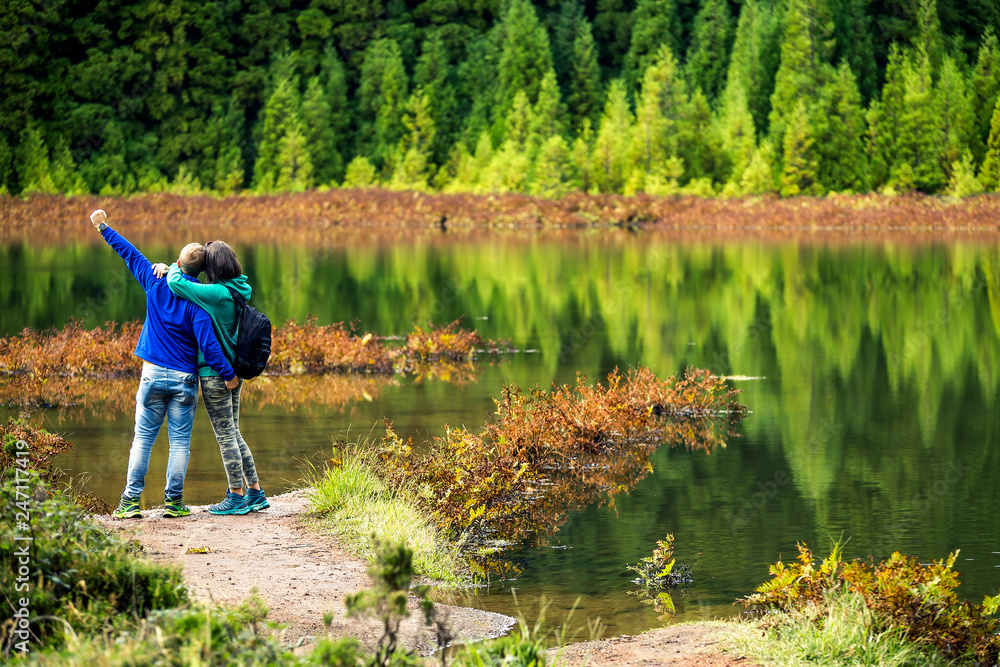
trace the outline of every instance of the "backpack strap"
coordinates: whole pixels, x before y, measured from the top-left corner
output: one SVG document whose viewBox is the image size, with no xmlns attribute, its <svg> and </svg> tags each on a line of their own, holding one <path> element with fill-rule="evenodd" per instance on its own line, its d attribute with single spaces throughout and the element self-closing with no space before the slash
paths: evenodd
<svg viewBox="0 0 1000 667">
<path fill-rule="evenodd" d="M 224 285 L 231 295 L 234 301 L 242 308 L 246 308 L 247 302 L 245 298 L 235 290 L 227 285 Z"/>
</svg>

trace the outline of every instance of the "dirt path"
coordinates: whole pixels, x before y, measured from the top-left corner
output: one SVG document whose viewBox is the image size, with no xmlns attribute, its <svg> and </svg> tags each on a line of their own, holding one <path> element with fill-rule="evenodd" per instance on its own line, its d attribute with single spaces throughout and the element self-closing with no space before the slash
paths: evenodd
<svg viewBox="0 0 1000 667">
<path fill-rule="evenodd" d="M 381 631 L 376 622 L 345 617 L 343 596 L 371 586 L 364 562 L 343 552 L 331 538 L 305 528 L 300 521 L 309 506 L 302 490 L 269 499 L 271 509 L 242 516 L 216 516 L 205 511 L 205 507 L 191 505 L 192 515 L 178 519 L 163 519 L 161 510 L 143 511 L 143 520 L 117 520 L 102 516 L 102 523 L 114 529 L 134 534 L 152 560 L 183 563 L 184 577 L 196 599 L 235 604 L 248 597 L 255 587 L 270 609 L 267 619 L 285 624 L 284 641 L 306 645 L 326 632 L 321 618 L 326 610 L 335 613 L 331 629 L 334 636 L 355 635 L 370 650 L 376 643 Z M 514 618 L 469 608 L 438 605 L 439 611 L 448 617 L 459 639 L 474 640 L 504 635 L 514 623 Z M 404 624 L 404 646 L 416 645 L 427 655 L 434 642 L 416 619 L 420 616 L 411 600 L 412 617 Z M 189 548 L 211 547 L 211 553 L 187 553 Z"/>
<path fill-rule="evenodd" d="M 375 621 L 345 617 L 343 596 L 371 586 L 365 563 L 341 550 L 334 539 L 306 528 L 301 521 L 309 509 L 303 490 L 268 499 L 271 509 L 242 516 L 217 516 L 208 513 L 203 506 L 191 506 L 192 516 L 179 519 L 163 519 L 161 509 L 144 511 L 142 520 L 120 520 L 98 517 L 108 527 L 134 536 L 153 560 L 182 563 L 185 577 L 195 599 L 238 605 L 254 588 L 270 608 L 268 619 L 285 625 L 282 640 L 301 645 L 303 651 L 326 632 L 322 622 L 323 612 L 333 612 L 334 618 L 330 629 L 334 636 L 350 635 L 358 638 L 367 649 L 373 648 L 381 633 Z M 552 654 L 562 665 L 595 667 L 625 665 L 683 665 L 693 667 L 726 667 L 751 664 L 741 657 L 719 651 L 717 626 L 698 624 L 667 627 L 640 635 L 574 644 Z M 437 608 L 449 621 L 458 640 L 473 641 L 505 634 L 516 620 L 498 613 L 438 604 Z M 404 624 L 404 646 L 417 646 L 425 656 L 434 646 L 432 635 L 418 623 L 415 605 L 411 603 L 412 617 Z M 210 553 L 186 553 L 208 546 Z"/>
</svg>

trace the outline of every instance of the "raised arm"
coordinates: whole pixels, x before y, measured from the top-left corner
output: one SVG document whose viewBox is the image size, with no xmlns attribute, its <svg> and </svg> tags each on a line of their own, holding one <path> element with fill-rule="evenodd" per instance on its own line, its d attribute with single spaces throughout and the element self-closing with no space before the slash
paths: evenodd
<svg viewBox="0 0 1000 667">
<path fill-rule="evenodd" d="M 197 343 L 207 364 L 217 372 L 228 384 L 236 378 L 236 374 L 226 358 L 217 340 L 212 327 L 212 323 L 208 314 L 200 308 L 194 308 L 195 312 L 192 323 Z"/>
<path fill-rule="evenodd" d="M 153 285 L 156 279 L 152 270 L 151 263 L 130 243 L 106 224 L 107 214 L 99 208 L 91 214 L 90 219 L 109 245 L 111 245 L 125 261 L 128 268 L 142 287 L 144 291 L 148 291 Z"/>
</svg>

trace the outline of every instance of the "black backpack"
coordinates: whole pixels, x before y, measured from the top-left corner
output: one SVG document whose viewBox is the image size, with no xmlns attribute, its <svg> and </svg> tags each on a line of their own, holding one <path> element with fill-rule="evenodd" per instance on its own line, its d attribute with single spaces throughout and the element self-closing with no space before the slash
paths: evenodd
<svg viewBox="0 0 1000 667">
<path fill-rule="evenodd" d="M 261 374 L 266 367 L 269 358 L 271 347 L 271 324 L 269 319 L 262 313 L 248 304 L 244 297 L 230 287 L 226 286 L 235 301 L 241 308 L 239 321 L 235 354 L 232 365 L 237 376 L 244 379 L 251 379 Z"/>
</svg>

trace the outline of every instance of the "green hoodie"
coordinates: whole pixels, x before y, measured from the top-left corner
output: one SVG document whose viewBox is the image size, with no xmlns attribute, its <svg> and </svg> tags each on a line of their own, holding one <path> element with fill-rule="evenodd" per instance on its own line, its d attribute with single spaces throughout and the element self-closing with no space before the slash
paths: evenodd
<svg viewBox="0 0 1000 667">
<path fill-rule="evenodd" d="M 205 284 L 192 279 L 184 274 L 175 262 L 170 268 L 167 277 L 168 287 L 174 295 L 192 302 L 204 309 L 210 316 L 215 334 L 222 349 L 228 360 L 232 363 L 236 346 L 240 310 L 226 286 L 230 287 L 249 301 L 252 291 L 245 275 L 213 284 Z M 199 376 L 215 376 L 219 374 L 206 364 L 199 349 L 198 354 Z"/>
</svg>

